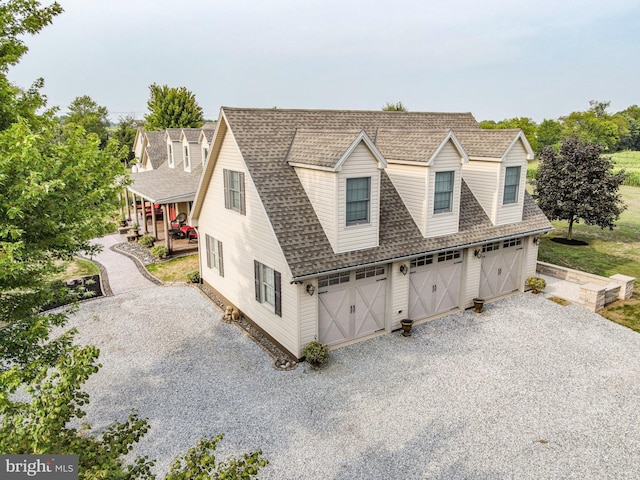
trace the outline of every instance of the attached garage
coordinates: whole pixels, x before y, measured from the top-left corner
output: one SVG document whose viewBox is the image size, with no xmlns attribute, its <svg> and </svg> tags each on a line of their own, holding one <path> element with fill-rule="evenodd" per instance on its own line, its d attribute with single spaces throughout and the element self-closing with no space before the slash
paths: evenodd
<svg viewBox="0 0 640 480">
<path fill-rule="evenodd" d="M 461 250 L 452 250 L 436 254 L 426 255 L 413 259 L 410 264 L 409 319 L 418 320 L 454 309 L 459 306 L 459 298 L 463 260 Z"/>
<path fill-rule="evenodd" d="M 486 244 L 482 247 L 483 254 L 481 266 L 481 270 L 479 294 L 480 298 L 489 299 L 519 290 L 523 258 L 523 251 L 522 238 L 514 238 L 505 241 Z"/>
<path fill-rule="evenodd" d="M 372 334 L 385 328 L 386 293 L 387 266 L 375 266 L 324 276 L 318 279 L 318 302 L 319 307 L 318 318 L 319 341 L 330 346 Z"/>
</svg>

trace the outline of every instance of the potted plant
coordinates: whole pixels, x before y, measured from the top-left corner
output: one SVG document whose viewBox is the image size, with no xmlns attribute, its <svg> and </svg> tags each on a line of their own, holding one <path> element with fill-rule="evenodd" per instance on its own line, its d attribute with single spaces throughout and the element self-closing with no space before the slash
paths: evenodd
<svg viewBox="0 0 640 480">
<path fill-rule="evenodd" d="M 403 329 L 402 335 L 406 337 L 411 336 L 411 331 L 413 323 L 413 320 L 409 319 L 403 319 L 402 318 L 401 323 L 402 331 Z"/>
<path fill-rule="evenodd" d="M 137 241 L 140 236 L 139 231 L 139 226 L 138 222 L 134 222 L 132 225 L 130 232 L 134 236 L 136 241 Z"/>
<path fill-rule="evenodd" d="M 546 282 L 543 278 L 532 276 L 528 277 L 525 283 L 526 286 L 532 289 L 532 294 L 536 294 L 541 291 L 546 287 Z"/>
<path fill-rule="evenodd" d="M 483 306 L 485 302 L 485 300 L 481 298 L 475 298 L 473 299 L 474 311 L 476 313 L 481 313 L 483 309 Z"/>
</svg>

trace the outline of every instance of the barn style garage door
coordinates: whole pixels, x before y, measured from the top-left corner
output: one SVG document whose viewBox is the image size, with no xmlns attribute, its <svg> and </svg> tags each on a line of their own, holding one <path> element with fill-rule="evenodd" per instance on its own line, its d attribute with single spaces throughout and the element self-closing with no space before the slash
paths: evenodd
<svg viewBox="0 0 640 480">
<path fill-rule="evenodd" d="M 411 260 L 409 303 L 409 319 L 419 320 L 459 307 L 459 294 L 462 266 L 462 253 L 459 249 L 434 255 L 427 255 Z"/>
<path fill-rule="evenodd" d="M 319 319 L 319 341 L 330 346 L 339 344 L 374 333 L 385 328 L 386 282 L 386 266 L 365 268 L 322 277 L 318 281 Z"/>
<path fill-rule="evenodd" d="M 508 240 L 501 242 L 494 242 L 483 246 L 483 256 L 481 266 L 481 272 L 479 296 L 485 300 L 493 298 L 515 291 L 519 289 L 523 255 L 522 238 L 517 238 Z"/>
</svg>

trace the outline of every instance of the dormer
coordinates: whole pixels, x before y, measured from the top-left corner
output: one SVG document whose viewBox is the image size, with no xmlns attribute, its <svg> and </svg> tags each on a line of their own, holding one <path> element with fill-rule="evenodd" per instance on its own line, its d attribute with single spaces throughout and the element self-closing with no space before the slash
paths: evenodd
<svg viewBox="0 0 640 480">
<path fill-rule="evenodd" d="M 387 163 L 367 134 L 361 130 L 300 130 L 296 132 L 287 157 L 288 164 L 293 166 L 335 253 L 339 253 L 375 247 L 379 244 L 381 170 L 387 167 Z"/>
<path fill-rule="evenodd" d="M 167 151 L 167 160 L 169 168 L 174 168 L 182 163 L 183 157 L 183 153 L 182 144 L 180 138 L 183 129 L 169 128 L 165 132 L 165 140 Z"/>
<path fill-rule="evenodd" d="M 133 142 L 132 151 L 134 153 L 134 157 L 138 160 L 142 158 L 144 148 L 146 139 L 145 137 L 145 133 L 142 127 L 138 127 L 136 131 L 136 135 Z"/>
<path fill-rule="evenodd" d="M 511 130 L 492 130 L 462 131 L 457 134 L 469 156 L 469 163 L 463 167 L 463 178 L 475 196 L 494 225 L 503 225 L 522 221 L 523 214 L 527 164 L 534 159 L 534 153 L 522 130 L 509 129 Z"/>
<path fill-rule="evenodd" d="M 199 135 L 198 140 L 203 166 L 206 165 L 211 147 L 211 143 L 216 129 L 206 128 L 203 127 L 200 131 Z"/>
<path fill-rule="evenodd" d="M 193 169 L 202 163 L 202 152 L 199 147 L 199 143 L 198 141 L 201 130 L 199 129 L 183 129 L 180 136 L 180 139 L 183 156 L 183 167 L 185 171 L 190 173 Z"/>
<path fill-rule="evenodd" d="M 462 165 L 468 162 L 468 156 L 452 130 L 427 130 L 381 129 L 377 131 L 376 144 L 388 162 L 387 173 L 423 236 L 430 237 L 457 233 L 459 226 Z"/>
</svg>

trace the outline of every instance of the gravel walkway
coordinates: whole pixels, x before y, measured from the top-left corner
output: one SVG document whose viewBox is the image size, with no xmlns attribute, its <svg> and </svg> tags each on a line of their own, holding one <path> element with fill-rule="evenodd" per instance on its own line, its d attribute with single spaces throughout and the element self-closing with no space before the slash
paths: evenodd
<svg viewBox="0 0 640 480">
<path fill-rule="evenodd" d="M 333 351 L 331 362 L 324 370 L 314 371 L 304 364 L 289 372 L 274 371 L 270 357 L 236 327 L 219 322 L 220 312 L 195 288 L 174 286 L 150 288 L 84 303 L 70 324 L 79 326 L 79 341 L 96 344 L 101 350 L 102 370 L 91 378 L 86 390 L 92 395 L 86 420 L 99 429 L 114 419 L 124 419 L 132 406 L 151 421 L 152 428 L 134 452 L 158 459 L 157 472 L 165 472 L 172 457 L 190 447 L 200 436 L 226 433 L 217 457 L 261 448 L 271 463 L 261 472 L 260 479 L 512 479 L 637 478 L 640 448 L 640 335 L 575 305 L 560 306 L 539 295 L 518 295 L 487 305 L 484 313 L 461 312 L 415 327 L 413 338 L 403 338 L 398 332 Z"/>
</svg>

